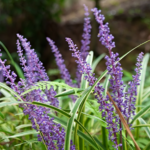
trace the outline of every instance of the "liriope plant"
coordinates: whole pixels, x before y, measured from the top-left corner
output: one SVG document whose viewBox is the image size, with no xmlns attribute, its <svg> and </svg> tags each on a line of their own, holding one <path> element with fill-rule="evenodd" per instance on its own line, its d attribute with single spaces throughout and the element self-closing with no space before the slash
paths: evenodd
<svg viewBox="0 0 150 150">
<path fill-rule="evenodd" d="M 104 23 L 105 18 L 97 8 L 91 10 L 94 14 L 95 18 L 99 25 L 99 31 L 98 36 L 99 40 L 108 50 L 108 55 L 103 54 L 93 61 L 93 51 L 89 52 L 90 37 L 91 27 L 88 9 L 84 4 L 85 12 L 85 20 L 83 33 L 80 50 L 69 37 L 65 38 L 69 45 L 69 49 L 72 53 L 72 56 L 76 58 L 77 67 L 76 76 L 76 83 L 74 83 L 64 63 L 63 58 L 53 40 L 47 37 L 47 40 L 54 54 L 62 78 L 64 82 L 50 81 L 42 63 L 37 56 L 36 52 L 31 47 L 30 42 L 20 34 L 17 34 L 17 50 L 22 70 L 19 67 L 14 61 L 5 46 L 1 43 L 0 43 L 9 56 L 17 74 L 13 71 L 10 70 L 10 66 L 6 65 L 6 60 L 0 59 L 0 68 L 7 83 L 0 83 L 1 90 L 0 92 L 5 96 L 0 99 L 0 120 L 1 125 L 0 134 L 0 148 L 9 149 L 25 149 L 28 147 L 29 149 L 54 150 L 84 150 L 101 149 L 105 150 L 112 149 L 119 149 L 123 150 L 134 149 L 140 150 L 141 149 L 148 150 L 150 146 L 148 139 L 150 135 L 149 125 L 142 117 L 145 113 L 149 111 L 150 105 L 147 101 L 147 107 L 142 108 L 142 103 L 149 98 L 150 88 L 144 89 L 145 76 L 147 63 L 149 58 L 149 53 L 144 56 L 142 52 L 138 55 L 136 64 L 135 73 L 132 77 L 133 79 L 126 84 L 123 80 L 123 69 L 120 62 L 123 58 L 138 47 L 150 41 L 147 41 L 134 48 L 120 58 L 118 53 L 114 53 L 112 50 L 115 46 L 114 38 L 109 29 L 108 23 Z M 105 56 L 106 63 L 106 69 L 97 79 L 93 72 L 97 64 Z M 141 130 L 140 127 L 144 127 L 145 130 L 148 137 L 143 142 L 147 144 L 142 144 L 139 131 Z M 5 112 L 9 112 L 15 120 L 10 121 L 6 121 L 6 116 Z M 8 105 L 12 105 L 13 109 L 18 113 L 14 115 L 9 111 L 10 106 Z M 19 82 L 16 79 L 18 74 L 20 78 Z M 105 77 L 104 82 L 101 81 Z M 61 106 L 59 105 L 61 100 Z"/>
</svg>

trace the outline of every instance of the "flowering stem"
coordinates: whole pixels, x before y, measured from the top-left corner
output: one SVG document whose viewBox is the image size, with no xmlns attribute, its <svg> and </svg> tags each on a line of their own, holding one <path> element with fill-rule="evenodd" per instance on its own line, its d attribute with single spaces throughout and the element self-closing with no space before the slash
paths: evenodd
<svg viewBox="0 0 150 150">
<path fill-rule="evenodd" d="M 122 132 L 120 129 L 120 144 L 122 144 Z M 113 58 L 112 60 L 112 68 L 115 73 L 116 71 L 116 70 L 113 64 L 114 64 Z M 117 90 L 118 98 L 120 97 L 119 88 L 115 89 Z M 119 119 L 119 128 L 122 129 L 121 119 L 120 121 Z M 108 48 L 110 56 L 111 59 L 112 52 L 110 48 Z M 117 82 L 117 76 L 118 75 L 114 74 L 115 80 Z M 121 107 L 119 104 L 119 107 L 118 107 L 121 112 Z M 120 146 L 120 149 L 123 150 L 123 148 L 124 147 Z M 107 42 L 108 44 L 108 41 Z M 116 83 L 116 84 L 117 84 L 118 83 Z"/>
<path fill-rule="evenodd" d="M 127 150 L 127 143 L 125 137 L 123 140 L 123 149 L 126 150 Z M 126 132 L 127 134 L 127 131 Z"/>
<path fill-rule="evenodd" d="M 44 145 L 44 147 L 47 149 L 45 150 L 49 150 L 48 149 L 45 142 L 43 133 L 40 131 L 39 126 L 37 123 L 36 119 L 34 117 L 34 121 L 38 131 L 39 131 L 40 135 L 42 139 L 42 141 Z"/>
<path fill-rule="evenodd" d="M 120 142 L 122 145 L 122 131 L 120 131 Z M 122 128 L 121 119 L 119 122 L 120 130 Z M 120 146 L 120 149 L 123 150 L 123 146 Z"/>
</svg>

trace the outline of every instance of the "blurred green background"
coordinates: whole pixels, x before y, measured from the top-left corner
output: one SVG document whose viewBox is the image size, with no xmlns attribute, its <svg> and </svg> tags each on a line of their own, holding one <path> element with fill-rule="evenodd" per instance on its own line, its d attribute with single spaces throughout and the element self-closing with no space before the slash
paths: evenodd
<svg viewBox="0 0 150 150">
<path fill-rule="evenodd" d="M 135 0 L 131 1 L 127 0 L 31 0 L 0 0 L 0 41 L 2 41 L 11 53 L 13 57 L 16 61 L 19 60 L 16 51 L 16 33 L 20 33 L 30 41 L 32 46 L 37 52 L 40 58 L 47 70 L 49 70 L 50 75 L 53 74 L 58 74 L 58 71 L 50 72 L 50 69 L 56 69 L 56 65 L 50 48 L 45 38 L 48 36 L 53 39 L 58 47 L 62 54 L 68 69 L 74 77 L 76 65 L 69 51 L 67 43 L 65 41 L 65 37 L 71 37 L 80 49 L 83 29 L 84 15 L 84 11 L 83 4 L 86 4 L 90 9 L 96 6 L 101 9 L 102 9 L 102 13 L 106 15 L 106 21 L 108 21 L 110 26 L 111 32 L 115 37 L 116 47 L 114 50 L 120 53 L 120 57 L 122 55 L 134 47 L 147 40 L 150 38 L 150 1 L 146 0 L 141 1 L 139 0 Z M 91 13 L 92 27 L 93 25 L 92 31 L 91 50 L 95 50 L 95 58 L 102 53 L 107 53 L 107 51 L 98 41 L 97 35 L 98 31 L 98 26 Z M 127 70 L 134 70 L 130 66 L 134 66 L 136 59 L 137 55 L 140 51 L 149 52 L 150 44 L 148 43 L 138 49 L 132 53 L 122 61 L 123 67 Z M 97 73 L 105 69 L 104 60 L 97 68 Z M 4 52 L 3 57 L 7 59 L 7 55 Z"/>
</svg>

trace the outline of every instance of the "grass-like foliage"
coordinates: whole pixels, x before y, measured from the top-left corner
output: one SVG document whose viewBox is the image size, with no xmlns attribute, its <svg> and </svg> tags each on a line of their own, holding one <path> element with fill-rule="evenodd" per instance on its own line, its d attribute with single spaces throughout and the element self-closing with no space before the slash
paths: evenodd
<svg viewBox="0 0 150 150">
<path fill-rule="evenodd" d="M 120 57 L 118 53 L 114 53 L 112 50 L 115 46 L 114 38 L 109 29 L 108 23 L 103 24 L 105 18 L 97 8 L 92 9 L 96 20 L 99 24 L 99 31 L 98 36 L 99 40 L 108 50 L 109 55 L 102 54 L 97 59 L 93 61 L 93 52 L 89 50 L 91 26 L 88 9 L 85 5 L 85 18 L 83 34 L 82 45 L 80 49 L 73 42 L 70 38 L 66 38 L 71 52 L 72 56 L 76 58 L 77 68 L 75 82 L 71 79 L 71 76 L 65 65 L 62 56 L 52 39 L 46 38 L 54 54 L 62 79 L 51 82 L 46 72 L 36 53 L 26 38 L 18 34 L 17 47 L 21 67 L 15 63 L 6 47 L 0 42 L 1 45 L 10 57 L 11 63 L 14 67 L 17 74 L 10 70 L 10 66 L 7 66 L 5 62 L 0 57 L 0 68 L 6 81 L 0 83 L 0 90 L 1 94 L 0 103 L 0 149 L 13 150 L 25 150 L 29 149 L 38 150 L 110 150 L 116 149 L 125 150 L 150 150 L 150 144 L 149 140 L 150 136 L 149 122 L 148 115 L 150 108 L 149 98 L 150 94 L 150 88 L 147 81 L 147 66 L 149 59 L 149 54 L 140 53 L 137 57 L 137 61 L 135 67 L 135 73 L 132 75 L 121 67 L 121 60 L 135 49 L 149 41 L 144 42 Z M 100 61 L 105 57 L 106 63 L 106 70 L 97 78 L 93 72 Z M 124 73 L 128 75 L 125 79 Z M 17 75 L 20 79 L 18 80 Z"/>
</svg>

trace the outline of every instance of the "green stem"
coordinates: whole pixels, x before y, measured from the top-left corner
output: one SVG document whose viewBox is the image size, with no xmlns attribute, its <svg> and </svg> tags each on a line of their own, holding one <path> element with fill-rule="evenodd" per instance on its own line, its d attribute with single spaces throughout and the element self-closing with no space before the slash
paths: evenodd
<svg viewBox="0 0 150 150">
<path fill-rule="evenodd" d="M 124 144 L 122 142 L 122 131 L 120 131 L 120 144 Z M 122 127 L 121 121 L 120 120 L 120 130 Z M 121 145 L 120 150 L 123 150 L 123 146 L 122 147 Z"/>
<path fill-rule="evenodd" d="M 139 128 L 136 128 L 135 131 L 135 138 L 138 139 L 139 137 Z M 139 107 L 137 107 L 136 112 L 137 113 L 142 109 Z M 140 124 L 138 120 L 136 121 L 136 125 L 139 125 Z M 138 105 L 141 105 L 141 101 L 138 101 Z"/>
<path fill-rule="evenodd" d="M 136 128 L 135 131 L 135 136 L 137 140 L 139 137 L 139 128 Z M 138 120 L 136 121 L 136 125 L 139 125 L 140 124 Z"/>
<path fill-rule="evenodd" d="M 105 127 L 101 127 L 102 133 L 102 140 L 103 144 L 106 149 L 108 148 L 107 137 L 107 132 Z"/>
<path fill-rule="evenodd" d="M 6 52 L 11 61 L 11 62 L 15 69 L 20 78 L 25 79 L 25 78 L 22 71 L 14 61 L 12 57 L 11 56 L 11 55 L 8 50 L 2 42 L 0 40 L 0 44 Z"/>
<path fill-rule="evenodd" d="M 123 147 L 122 145 L 123 149 L 124 150 L 128 150 L 127 147 L 126 139 L 122 138 L 123 143 L 122 141 Z"/>
<path fill-rule="evenodd" d="M 74 143 L 77 150 L 79 150 L 79 136 L 77 136 L 77 132 L 78 128 L 79 128 L 77 123 L 76 123 L 75 128 L 74 132 L 75 130 L 74 135 Z M 78 118 L 77 119 L 78 121 Z"/>
<path fill-rule="evenodd" d="M 84 146 L 84 140 L 83 139 L 79 137 L 79 148 L 80 150 L 84 150 L 85 149 Z M 80 122 L 84 127 L 85 118 L 83 114 L 81 114 L 80 121 Z M 79 131 L 80 129 L 83 133 L 85 131 L 80 127 L 79 126 Z M 85 111 L 85 107 L 84 105 L 82 112 L 84 112 Z"/>
<path fill-rule="evenodd" d="M 35 118 L 34 117 L 34 121 L 38 131 L 39 131 L 40 135 L 42 139 L 42 141 L 46 150 L 48 150 L 47 146 L 44 139 L 43 133 L 40 131 L 39 126 L 37 123 Z"/>
</svg>

